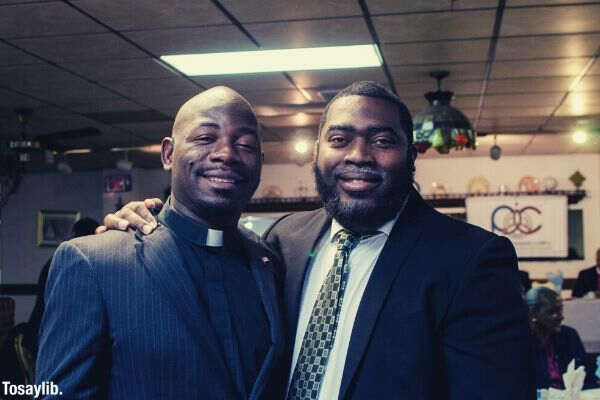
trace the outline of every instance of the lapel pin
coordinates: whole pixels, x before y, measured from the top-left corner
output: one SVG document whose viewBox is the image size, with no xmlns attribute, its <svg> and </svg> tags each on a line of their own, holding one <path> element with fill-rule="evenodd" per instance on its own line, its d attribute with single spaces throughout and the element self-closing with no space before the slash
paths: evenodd
<svg viewBox="0 0 600 400">
<path fill-rule="evenodd" d="M 270 260 L 268 257 L 264 256 L 263 255 L 262 260 L 263 264 L 267 264 L 271 261 Z"/>
</svg>

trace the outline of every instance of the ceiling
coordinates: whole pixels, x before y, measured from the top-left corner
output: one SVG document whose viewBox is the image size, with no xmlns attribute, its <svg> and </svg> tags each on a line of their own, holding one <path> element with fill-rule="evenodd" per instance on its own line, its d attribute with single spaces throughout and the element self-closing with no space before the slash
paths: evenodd
<svg viewBox="0 0 600 400">
<path fill-rule="evenodd" d="M 67 145 L 103 149 L 157 144 L 169 132 L 177 108 L 188 98 L 213 85 L 227 85 L 241 92 L 256 108 L 264 131 L 266 162 L 284 162 L 290 159 L 290 141 L 300 134 L 313 135 L 325 102 L 321 91 L 341 88 L 356 80 L 376 80 L 397 91 L 414 114 L 428 106 L 422 94 L 436 87 L 428 72 L 442 68 L 451 72 L 442 87 L 455 93 L 454 105 L 465 113 L 480 134 L 478 151 L 453 152 L 452 156 L 486 155 L 495 135 L 505 154 L 600 153 L 600 135 L 593 136 L 585 145 L 575 145 L 567 135 L 582 121 L 593 120 L 600 124 L 600 1 L 546 0 L 337 0 L 276 0 L 254 1 L 224 0 L 82 0 L 64 1 L 0 0 L 0 139 L 18 138 L 20 130 L 13 110 L 20 106 L 34 109 L 27 129 L 31 136 L 84 127 L 98 128 L 102 135 L 69 140 Z M 237 76 L 189 77 L 160 65 L 159 57 L 165 54 L 358 44 L 379 43 L 384 60 L 383 67 L 348 70 L 272 73 Z M 94 154 L 67 156 L 77 170 L 111 166 L 118 155 L 98 151 Z M 136 165 L 144 167 L 159 166 L 158 154 L 137 152 L 131 155 Z M 437 156 L 431 149 L 424 157 Z"/>
</svg>

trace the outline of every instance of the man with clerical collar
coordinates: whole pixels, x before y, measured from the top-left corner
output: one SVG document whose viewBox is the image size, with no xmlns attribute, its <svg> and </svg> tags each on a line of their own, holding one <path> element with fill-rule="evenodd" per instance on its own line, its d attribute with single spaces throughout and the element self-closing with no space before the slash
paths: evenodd
<svg viewBox="0 0 600 400">
<path fill-rule="evenodd" d="M 282 260 L 285 268 L 284 299 L 288 337 L 293 346 L 288 378 L 287 400 L 330 399 L 479 400 L 529 400 L 535 396 L 532 351 L 526 306 L 520 294 L 516 254 L 509 240 L 482 229 L 442 215 L 427 205 L 412 187 L 416 155 L 412 134 L 412 118 L 399 97 L 375 82 L 356 82 L 339 92 L 325 107 L 319 128 L 313 166 L 318 192 L 325 207 L 313 211 L 289 214 L 278 221 L 265 233 L 265 239 Z M 152 228 L 152 219 L 141 201 L 103 220 L 111 228 L 128 226 L 125 217 L 135 226 Z"/>
<path fill-rule="evenodd" d="M 158 227 L 151 233 L 111 231 L 104 234 L 72 240 L 61 245 L 54 256 L 46 289 L 47 303 L 41 329 L 36 381 L 54 381 L 64 398 L 179 399 L 268 399 L 282 396 L 278 382 L 284 340 L 276 290 L 279 285 L 271 254 L 250 233 L 238 230 L 237 223 L 242 211 L 258 186 L 262 161 L 261 146 L 256 118 L 248 102 L 232 89 L 216 86 L 187 101 L 177 113 L 171 135 L 162 140 L 161 158 L 164 168 L 171 171 L 172 194 L 158 217 Z"/>
</svg>

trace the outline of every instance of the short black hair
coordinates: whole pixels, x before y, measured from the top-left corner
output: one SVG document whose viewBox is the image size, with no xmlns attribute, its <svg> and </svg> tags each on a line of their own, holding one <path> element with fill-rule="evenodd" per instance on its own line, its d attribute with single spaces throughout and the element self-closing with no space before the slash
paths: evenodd
<svg viewBox="0 0 600 400">
<path fill-rule="evenodd" d="M 345 88 L 338 92 L 326 106 L 321 116 L 318 131 L 318 138 L 325 123 L 330 106 L 338 99 L 343 97 L 355 95 L 382 99 L 396 105 L 398 110 L 401 127 L 409 145 L 413 144 L 413 123 L 412 118 L 408 109 L 399 96 L 395 94 L 384 86 L 376 82 L 370 81 L 359 81 L 353 83 Z"/>
<path fill-rule="evenodd" d="M 95 230 L 100 224 L 95 220 L 91 218 L 85 217 L 87 218 L 82 218 L 77 221 L 73 226 L 72 231 L 72 237 L 78 237 L 95 234 Z"/>
</svg>

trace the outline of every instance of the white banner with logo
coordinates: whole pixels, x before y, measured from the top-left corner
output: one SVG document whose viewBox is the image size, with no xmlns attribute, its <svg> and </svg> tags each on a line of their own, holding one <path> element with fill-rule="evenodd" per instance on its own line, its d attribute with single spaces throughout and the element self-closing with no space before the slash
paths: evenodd
<svg viewBox="0 0 600 400">
<path fill-rule="evenodd" d="M 536 195 L 534 196 L 516 196 L 470 197 L 466 199 L 466 205 L 467 219 L 469 223 L 480 226 L 497 234 L 508 237 L 512 242 L 519 257 L 568 257 L 568 239 L 567 196 L 552 196 Z"/>
</svg>

